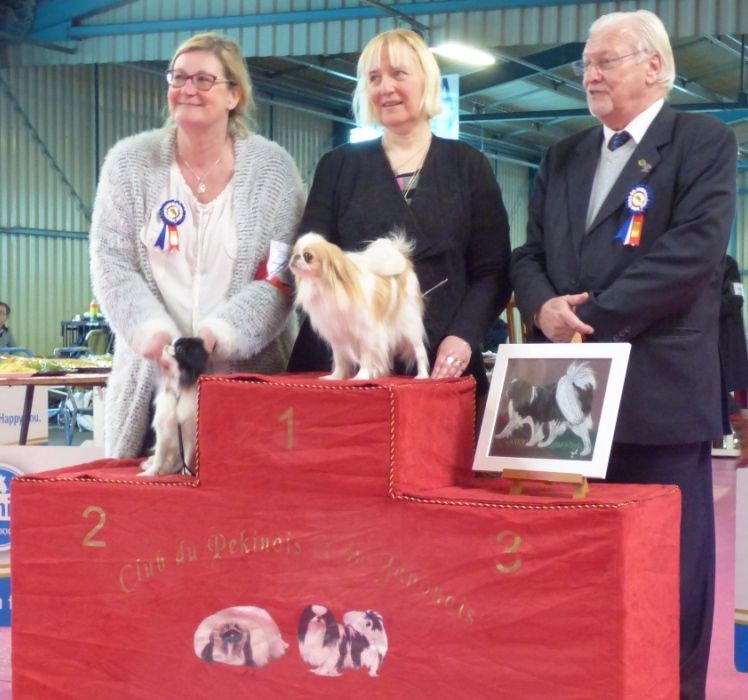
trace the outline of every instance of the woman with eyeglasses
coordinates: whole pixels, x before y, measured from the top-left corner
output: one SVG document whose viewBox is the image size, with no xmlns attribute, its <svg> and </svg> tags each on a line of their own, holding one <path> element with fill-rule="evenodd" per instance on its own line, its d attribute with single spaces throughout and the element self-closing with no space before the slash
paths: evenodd
<svg viewBox="0 0 748 700">
<path fill-rule="evenodd" d="M 293 339 L 291 300 L 281 272 L 304 205 L 302 183 L 291 157 L 279 146 L 249 131 L 246 121 L 253 102 L 251 83 L 238 45 L 225 37 L 210 33 L 191 37 L 177 49 L 166 73 L 169 118 L 163 128 L 128 137 L 112 147 L 103 165 L 94 208 L 90 238 L 92 282 L 95 294 L 116 335 L 115 356 L 106 398 L 105 455 L 126 459 L 143 455 L 148 447 L 150 407 L 167 346 L 179 336 L 199 336 L 209 353 L 208 372 L 240 371 L 277 372 L 285 368 Z"/>
</svg>

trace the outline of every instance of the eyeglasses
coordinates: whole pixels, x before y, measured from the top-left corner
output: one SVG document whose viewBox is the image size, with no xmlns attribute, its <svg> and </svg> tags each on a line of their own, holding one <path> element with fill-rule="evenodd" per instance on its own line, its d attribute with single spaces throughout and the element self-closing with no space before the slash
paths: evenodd
<svg viewBox="0 0 748 700">
<path fill-rule="evenodd" d="M 208 91 L 217 83 L 235 84 L 233 80 L 221 79 L 211 74 L 202 72 L 190 75 L 183 72 L 170 70 L 165 73 L 166 80 L 170 87 L 180 88 L 187 84 L 187 80 L 192 80 L 193 86 L 200 91 Z"/>
<path fill-rule="evenodd" d="M 644 52 L 642 49 L 617 57 L 604 58 L 597 60 L 584 59 L 576 61 L 572 64 L 574 71 L 578 76 L 582 76 L 594 67 L 603 74 L 615 68 L 621 62 L 626 59 Z"/>
</svg>

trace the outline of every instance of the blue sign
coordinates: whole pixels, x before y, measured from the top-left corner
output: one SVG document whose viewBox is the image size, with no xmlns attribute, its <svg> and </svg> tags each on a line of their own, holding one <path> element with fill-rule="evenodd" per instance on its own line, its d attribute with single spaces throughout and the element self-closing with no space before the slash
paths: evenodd
<svg viewBox="0 0 748 700">
<path fill-rule="evenodd" d="M 6 464 L 0 464 L 0 551 L 6 551 L 10 549 L 10 524 L 11 512 L 10 489 L 10 482 L 14 477 L 23 474 L 20 471 Z"/>
<path fill-rule="evenodd" d="M 23 474 L 19 470 L 6 464 L 0 463 L 0 626 L 7 627 L 11 625 L 11 603 L 9 553 L 10 548 L 11 504 L 10 484 L 13 478 Z"/>
</svg>

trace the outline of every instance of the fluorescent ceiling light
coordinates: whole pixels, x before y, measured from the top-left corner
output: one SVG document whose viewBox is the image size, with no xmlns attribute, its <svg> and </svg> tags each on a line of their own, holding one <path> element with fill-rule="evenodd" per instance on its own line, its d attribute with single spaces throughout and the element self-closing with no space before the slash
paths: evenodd
<svg viewBox="0 0 748 700">
<path fill-rule="evenodd" d="M 495 57 L 484 51 L 460 44 L 456 43 L 448 42 L 435 47 L 431 47 L 431 51 L 436 54 L 450 59 L 472 65 L 483 66 L 493 65 L 495 62 Z"/>
</svg>

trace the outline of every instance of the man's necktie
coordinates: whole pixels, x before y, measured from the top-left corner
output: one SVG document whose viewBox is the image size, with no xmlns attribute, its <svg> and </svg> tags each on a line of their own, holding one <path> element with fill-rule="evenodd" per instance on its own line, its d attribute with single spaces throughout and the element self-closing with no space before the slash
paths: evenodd
<svg viewBox="0 0 748 700">
<path fill-rule="evenodd" d="M 614 151 L 625 144 L 631 137 L 627 131 L 621 131 L 613 134 L 609 141 L 608 146 L 608 150 Z"/>
</svg>

